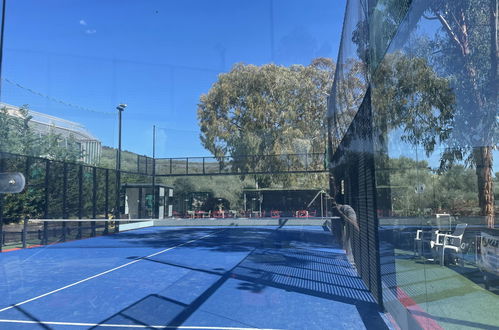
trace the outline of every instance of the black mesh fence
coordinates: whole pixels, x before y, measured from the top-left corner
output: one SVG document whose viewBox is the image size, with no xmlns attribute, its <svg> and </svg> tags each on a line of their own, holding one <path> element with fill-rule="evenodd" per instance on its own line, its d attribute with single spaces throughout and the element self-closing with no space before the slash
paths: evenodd
<svg viewBox="0 0 499 330">
<path fill-rule="evenodd" d="M 372 128 L 372 118 L 370 104 L 370 94 L 368 90 L 365 98 L 331 160 L 332 174 L 334 187 L 330 187 L 337 192 L 336 198 L 338 203 L 351 206 L 356 213 L 356 217 L 350 221 L 344 220 L 344 233 L 343 238 L 345 246 L 353 258 L 360 275 L 381 306 L 382 302 L 378 233 L 378 221 L 376 210 L 375 180 L 373 151 Z"/>
<path fill-rule="evenodd" d="M 136 171 L 137 173 L 146 174 L 152 175 L 153 173 L 154 160 L 150 157 L 138 155 L 137 158 L 137 167 Z"/>
<path fill-rule="evenodd" d="M 41 244 L 48 244 L 58 241 L 91 237 L 109 232 L 109 223 L 102 221 L 91 221 L 87 219 L 106 219 L 115 214 L 118 207 L 122 213 L 124 206 L 122 194 L 118 202 L 116 185 L 117 171 L 78 163 L 66 162 L 1 152 L 0 157 L 0 172 L 22 172 L 26 179 L 26 186 L 23 192 L 16 194 L 6 194 L 0 195 L 2 199 L 1 208 L 1 248 L 18 247 Z M 145 184 L 152 184 L 152 176 L 147 174 L 126 172 L 121 174 L 122 184 L 139 182 Z M 24 224 L 25 219 L 65 219 L 82 221 L 56 222 L 31 222 Z M 151 211 L 143 217 L 153 216 Z"/>
</svg>

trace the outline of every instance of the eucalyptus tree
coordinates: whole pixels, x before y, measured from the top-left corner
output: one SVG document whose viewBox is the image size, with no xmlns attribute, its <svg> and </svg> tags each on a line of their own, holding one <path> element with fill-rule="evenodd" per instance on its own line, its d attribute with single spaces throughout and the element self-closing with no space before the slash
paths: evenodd
<svg viewBox="0 0 499 330">
<path fill-rule="evenodd" d="M 227 154 L 231 156 L 230 164 L 235 170 L 246 171 L 250 170 L 275 171 L 292 167 L 294 162 L 302 162 L 303 158 L 278 156 L 285 154 L 303 154 L 311 152 L 323 152 L 325 148 L 325 138 L 326 126 L 325 115 L 328 93 L 331 86 L 331 79 L 335 65 L 330 59 L 317 58 L 309 66 L 295 65 L 287 67 L 270 64 L 259 66 L 254 65 L 236 64 L 229 73 L 221 74 L 208 92 L 201 96 L 198 108 L 198 117 L 201 130 L 202 145 L 222 161 Z M 288 175 L 273 178 L 280 181 L 290 179 Z M 248 155 L 278 155 L 273 157 L 254 157 Z M 260 178 L 261 184 L 268 185 L 272 182 Z"/>
</svg>

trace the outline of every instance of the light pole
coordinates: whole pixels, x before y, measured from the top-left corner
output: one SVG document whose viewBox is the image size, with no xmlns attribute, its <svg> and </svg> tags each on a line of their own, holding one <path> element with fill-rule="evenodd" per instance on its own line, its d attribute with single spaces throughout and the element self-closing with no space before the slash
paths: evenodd
<svg viewBox="0 0 499 330">
<path fill-rule="evenodd" d="M 157 205 L 156 196 L 156 166 L 155 158 L 156 138 L 156 127 L 157 126 L 153 125 L 153 139 L 152 143 L 153 153 L 152 158 L 153 156 L 152 163 L 153 161 L 152 176 L 152 206 L 153 210 L 152 214 L 152 218 L 159 218 L 159 212 L 157 215 L 157 209 L 158 209 Z M 159 188 L 158 191 L 159 193 Z"/>
<path fill-rule="evenodd" d="M 116 209 L 115 214 L 116 214 L 115 218 L 119 221 L 121 214 L 120 216 L 121 188 L 121 155 L 122 133 L 122 113 L 128 105 L 125 104 L 119 104 L 116 108 L 118 111 L 118 120 L 119 118 L 118 126 L 119 124 L 118 131 L 118 147 L 116 163 Z M 117 223 L 115 226 L 115 231 L 118 231 L 119 226 Z"/>
</svg>

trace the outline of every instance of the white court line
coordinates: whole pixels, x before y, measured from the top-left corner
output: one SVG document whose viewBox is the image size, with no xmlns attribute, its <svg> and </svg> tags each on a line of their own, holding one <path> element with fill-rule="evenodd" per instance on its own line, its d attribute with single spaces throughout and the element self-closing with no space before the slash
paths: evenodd
<svg viewBox="0 0 499 330">
<path fill-rule="evenodd" d="M 131 265 L 140 261 L 163 253 L 184 245 L 206 238 L 215 234 L 215 232 L 210 234 L 203 236 L 197 239 L 191 240 L 183 243 L 160 251 L 147 256 L 143 257 L 122 265 L 100 273 L 84 279 L 49 292 L 35 297 L 13 305 L 0 309 L 0 312 L 6 311 L 8 310 L 27 303 L 47 296 L 52 294 L 85 282 L 90 280 L 112 272 L 125 267 Z M 223 231 L 228 230 L 224 229 Z"/>
<path fill-rule="evenodd" d="M 30 324 L 53 325 L 81 326 L 97 327 L 110 327 L 133 328 L 143 328 L 166 329 L 197 329 L 220 330 L 253 330 L 257 329 L 262 330 L 279 330 L 277 329 L 251 328 L 231 327 L 224 327 L 202 326 L 175 326 L 153 325 L 138 325 L 116 324 L 99 324 L 87 323 L 65 322 L 56 322 L 38 321 L 20 320 L 16 320 L 0 319 L 0 323 L 13 323 Z"/>
</svg>

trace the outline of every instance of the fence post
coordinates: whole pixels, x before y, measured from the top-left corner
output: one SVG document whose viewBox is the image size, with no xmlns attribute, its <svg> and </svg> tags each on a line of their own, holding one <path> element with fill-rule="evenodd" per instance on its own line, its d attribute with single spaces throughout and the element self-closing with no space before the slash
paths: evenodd
<svg viewBox="0 0 499 330">
<path fill-rule="evenodd" d="M 96 166 L 92 167 L 92 214 L 92 218 L 94 219 L 96 218 L 97 196 L 97 171 Z M 91 221 L 91 231 L 92 231 L 91 235 L 92 237 L 96 236 L 96 225 L 95 221 Z"/>
<path fill-rule="evenodd" d="M 106 169 L 105 172 L 105 218 L 108 219 L 109 217 L 109 173 L 109 169 Z M 109 226 L 108 222 L 105 222 L 104 234 L 107 235 L 109 232 Z"/>
<path fill-rule="evenodd" d="M 83 166 L 79 164 L 78 177 L 78 219 L 82 219 L 83 198 Z M 82 238 L 82 222 L 80 221 L 79 220 L 78 225 L 77 238 Z"/>
<path fill-rule="evenodd" d="M 48 219 L 49 207 L 49 189 L 50 167 L 50 162 L 47 158 L 45 161 L 45 178 L 44 182 L 45 186 L 45 191 L 44 195 L 45 199 L 44 212 L 44 219 Z M 48 222 L 44 220 L 43 226 L 42 245 L 44 245 L 48 244 Z"/>
<path fill-rule="evenodd" d="M 22 238 L 22 247 L 25 248 L 27 247 L 27 235 L 28 219 L 26 216 L 23 220 Z"/>
<path fill-rule="evenodd" d="M 63 186 L 62 190 L 63 206 L 63 218 L 67 220 L 67 183 L 68 175 L 67 164 L 65 161 L 63 164 Z M 62 241 L 65 242 L 67 238 L 67 226 L 66 222 L 62 222 Z"/>
</svg>

